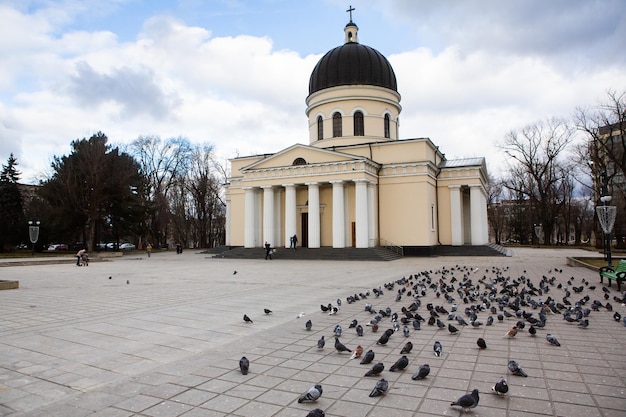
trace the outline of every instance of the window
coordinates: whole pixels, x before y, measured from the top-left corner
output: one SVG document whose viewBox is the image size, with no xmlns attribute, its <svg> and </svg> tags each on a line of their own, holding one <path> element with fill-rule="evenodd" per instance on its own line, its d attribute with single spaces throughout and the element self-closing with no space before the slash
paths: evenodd
<svg viewBox="0 0 626 417">
<path fill-rule="evenodd" d="M 342 135 L 342 118 L 341 113 L 337 112 L 333 114 L 333 137 L 341 137 Z"/>
<path fill-rule="evenodd" d="M 305 159 L 300 157 L 298 157 L 293 161 L 292 165 L 306 165 L 307 163 Z"/>
<path fill-rule="evenodd" d="M 323 120 L 322 116 L 318 116 L 317 121 L 317 140 L 322 140 L 323 138 Z"/>
<path fill-rule="evenodd" d="M 364 136 L 364 124 L 363 113 L 360 111 L 356 111 L 358 112 L 355 112 L 353 117 L 354 121 L 354 135 L 357 136 Z"/>
<path fill-rule="evenodd" d="M 384 137 L 386 138 L 390 138 L 390 119 L 389 114 L 385 114 L 384 121 Z"/>
</svg>

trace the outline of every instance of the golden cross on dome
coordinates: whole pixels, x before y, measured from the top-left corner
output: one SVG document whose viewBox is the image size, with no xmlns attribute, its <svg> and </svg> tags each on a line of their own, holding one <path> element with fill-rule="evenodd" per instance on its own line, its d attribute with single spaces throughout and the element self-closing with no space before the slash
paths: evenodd
<svg viewBox="0 0 626 417">
<path fill-rule="evenodd" d="M 350 5 L 348 10 L 345 11 L 348 12 L 349 12 L 350 16 L 350 22 L 352 22 L 352 12 L 356 9 L 354 8 Z"/>
</svg>

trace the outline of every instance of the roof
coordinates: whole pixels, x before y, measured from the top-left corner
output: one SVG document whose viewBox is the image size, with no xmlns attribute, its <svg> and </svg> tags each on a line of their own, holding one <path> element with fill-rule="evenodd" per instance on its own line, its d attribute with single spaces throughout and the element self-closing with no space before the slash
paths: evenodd
<svg viewBox="0 0 626 417">
<path fill-rule="evenodd" d="M 485 162 L 485 157 L 475 157 L 473 158 L 469 158 L 449 160 L 442 161 L 442 163 L 438 166 L 441 168 L 452 168 L 470 166 L 482 166 Z"/>
</svg>

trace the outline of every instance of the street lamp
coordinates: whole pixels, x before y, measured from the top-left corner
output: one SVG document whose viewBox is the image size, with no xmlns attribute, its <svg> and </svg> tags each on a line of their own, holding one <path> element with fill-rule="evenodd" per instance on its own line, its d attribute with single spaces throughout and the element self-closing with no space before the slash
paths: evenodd
<svg viewBox="0 0 626 417">
<path fill-rule="evenodd" d="M 35 251 L 35 245 L 38 240 L 39 236 L 39 228 L 40 222 L 39 220 L 33 221 L 34 220 L 30 220 L 28 221 L 29 227 L 29 236 L 32 246 L 32 257 L 34 257 Z"/>
<path fill-rule="evenodd" d="M 614 225 L 617 210 L 616 206 L 608 206 L 607 204 L 612 200 L 612 196 L 607 194 L 600 197 L 600 201 L 604 204 L 595 208 L 602 228 L 605 235 L 605 251 L 607 262 L 607 266 L 612 268 L 611 241 L 610 234 Z"/>
<path fill-rule="evenodd" d="M 538 240 L 538 246 L 540 249 L 540 244 L 542 229 L 542 224 L 540 223 L 534 225 L 534 232 Z"/>
</svg>

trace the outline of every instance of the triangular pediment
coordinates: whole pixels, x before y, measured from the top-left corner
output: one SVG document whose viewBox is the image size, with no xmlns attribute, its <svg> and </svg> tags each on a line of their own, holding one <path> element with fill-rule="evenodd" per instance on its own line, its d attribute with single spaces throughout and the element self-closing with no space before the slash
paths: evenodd
<svg viewBox="0 0 626 417">
<path fill-rule="evenodd" d="M 297 165 L 311 165 L 357 161 L 362 161 L 368 159 L 361 156 L 357 156 L 325 149 L 318 148 L 301 144 L 296 144 L 276 153 L 268 156 L 241 169 L 243 172 L 255 170 L 260 170 L 287 167 Z"/>
</svg>

